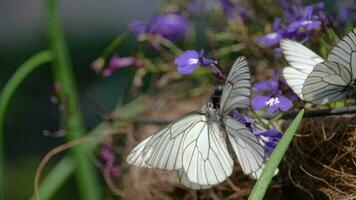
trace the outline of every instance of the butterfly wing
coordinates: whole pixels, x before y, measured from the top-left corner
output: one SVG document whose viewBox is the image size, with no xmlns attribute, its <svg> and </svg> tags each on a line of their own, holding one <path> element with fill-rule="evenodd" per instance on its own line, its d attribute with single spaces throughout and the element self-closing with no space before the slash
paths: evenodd
<svg viewBox="0 0 356 200">
<path fill-rule="evenodd" d="M 226 116 L 224 119 L 224 122 L 227 134 L 232 147 L 239 161 L 241 167 L 245 175 L 246 174 L 251 174 L 254 178 L 254 174 L 258 172 L 264 165 L 265 157 L 264 149 L 254 134 L 249 131 L 245 126 L 230 116 Z"/>
<path fill-rule="evenodd" d="M 315 104 L 323 104 L 332 102 L 341 99 L 348 97 L 350 91 L 346 88 L 352 80 L 352 76 L 351 72 L 348 67 L 335 62 L 326 61 L 316 65 L 314 69 L 309 75 L 304 84 L 302 92 L 305 100 L 311 102 Z"/>
<path fill-rule="evenodd" d="M 231 109 L 238 108 L 247 108 L 250 103 L 250 97 L 251 93 L 250 88 L 251 88 L 249 67 L 245 57 L 242 56 L 237 58 L 230 71 L 225 84 L 222 94 L 220 104 L 220 113 L 224 114 L 228 113 Z"/>
<path fill-rule="evenodd" d="M 188 179 L 187 175 L 184 170 L 183 168 L 178 170 L 178 176 L 181 184 L 191 189 L 198 190 L 208 189 L 213 187 L 213 185 L 202 185 L 192 182 Z"/>
<path fill-rule="evenodd" d="M 222 182 L 231 175 L 233 167 L 233 161 L 228 152 L 226 142 L 220 131 L 218 123 L 210 121 L 205 116 L 205 121 L 200 122 L 195 126 L 194 130 L 191 130 L 185 137 L 183 143 L 184 148 L 183 151 L 183 168 L 189 181 L 201 185 L 215 185 Z"/>
<path fill-rule="evenodd" d="M 173 123 L 164 128 L 154 135 L 140 143 L 130 154 L 127 159 L 130 164 L 138 165 L 140 166 L 156 168 L 166 170 L 171 170 L 178 169 L 182 168 L 182 143 L 184 135 L 195 129 L 197 124 L 202 121 L 202 115 L 198 114 L 194 114 L 186 117 Z"/>
<path fill-rule="evenodd" d="M 145 167 L 149 168 L 150 166 L 146 164 L 145 160 L 148 159 L 144 157 L 149 157 L 150 157 L 150 154 L 147 154 L 144 156 L 143 153 L 144 148 L 147 143 L 152 137 L 153 136 L 150 136 L 136 146 L 131 152 L 128 156 L 126 160 L 128 163 L 134 166 L 141 167 Z"/>
<path fill-rule="evenodd" d="M 290 65 L 290 67 L 285 67 L 283 70 L 283 76 L 287 83 L 292 89 L 299 97 L 299 98 L 303 99 L 302 88 L 306 78 L 313 69 L 315 65 L 324 61 L 324 59 L 303 45 L 295 41 L 289 40 L 282 40 L 281 44 L 282 51 L 286 59 Z"/>
<path fill-rule="evenodd" d="M 342 39 L 332 50 L 329 55 L 327 59 L 329 61 L 335 62 L 340 64 L 344 66 L 351 72 L 352 78 L 352 79 L 356 79 L 356 28 L 353 29 L 353 30 L 344 37 Z"/>
</svg>

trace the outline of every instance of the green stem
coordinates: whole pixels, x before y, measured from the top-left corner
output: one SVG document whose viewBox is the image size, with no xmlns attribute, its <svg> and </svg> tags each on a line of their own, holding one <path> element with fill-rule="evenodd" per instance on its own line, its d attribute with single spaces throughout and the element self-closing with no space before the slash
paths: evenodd
<svg viewBox="0 0 356 200">
<path fill-rule="evenodd" d="M 69 141 L 79 138 L 84 135 L 83 120 L 79 107 L 79 100 L 72 69 L 71 63 L 67 49 L 66 44 L 59 19 L 56 0 L 47 0 L 47 13 L 48 21 L 47 23 L 50 46 L 54 55 L 54 61 L 52 66 L 54 79 L 56 83 L 59 87 L 58 96 L 61 102 L 65 105 L 66 111 L 62 115 L 66 131 L 66 139 Z M 101 199 L 101 193 L 97 174 L 94 167 L 91 162 L 83 145 L 79 145 L 71 150 L 74 158 L 76 161 L 76 176 L 81 199 L 92 200 Z"/>
<path fill-rule="evenodd" d="M 113 53 L 115 49 L 119 46 L 125 41 L 127 37 L 129 32 L 127 31 L 126 31 L 122 33 L 113 40 L 104 50 L 101 56 L 101 58 L 107 59 L 108 56 Z"/>
<path fill-rule="evenodd" d="M 298 128 L 302 120 L 304 112 L 304 110 L 303 110 L 299 112 L 299 113 L 288 128 L 285 133 L 281 139 L 278 143 L 272 154 L 268 160 L 266 166 L 265 166 L 261 175 L 255 185 L 248 199 L 251 200 L 262 200 L 274 175 L 276 170 L 288 148 L 292 140 L 294 135 Z"/>
<path fill-rule="evenodd" d="M 183 51 L 177 46 L 172 42 L 170 40 L 166 39 L 163 37 L 159 35 L 158 35 L 156 36 L 155 37 L 155 38 L 160 44 L 168 49 L 174 54 L 177 56 L 181 54 Z"/>
<path fill-rule="evenodd" d="M 37 54 L 32 57 L 19 67 L 15 73 L 10 79 L 5 86 L 0 95 L 0 199 L 4 199 L 4 182 L 3 184 L 4 178 L 4 168 L 5 162 L 4 164 L 3 139 L 4 131 L 5 115 L 9 104 L 12 97 L 16 90 L 21 84 L 24 80 L 27 77 L 36 69 L 46 63 L 52 60 L 52 54 L 48 51 L 44 51 Z"/>
</svg>

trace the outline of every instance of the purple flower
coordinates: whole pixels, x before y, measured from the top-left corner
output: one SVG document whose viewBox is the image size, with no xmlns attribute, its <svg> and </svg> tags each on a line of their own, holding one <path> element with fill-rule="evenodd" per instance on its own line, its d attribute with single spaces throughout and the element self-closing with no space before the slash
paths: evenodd
<svg viewBox="0 0 356 200">
<path fill-rule="evenodd" d="M 260 140 L 261 143 L 264 147 L 266 155 L 270 156 L 273 151 L 280 140 L 282 136 L 281 132 L 274 128 L 261 132 L 256 136 L 261 139 Z"/>
<path fill-rule="evenodd" d="M 116 156 L 115 155 L 112 148 L 112 145 L 108 143 L 104 143 L 102 147 L 101 153 L 101 157 L 104 169 L 104 171 L 109 173 L 110 176 L 114 177 L 118 177 L 122 175 L 122 171 L 121 170 L 118 166 L 114 164 Z"/>
<path fill-rule="evenodd" d="M 134 20 L 136 21 L 132 21 L 129 25 L 129 28 L 132 33 L 137 37 L 141 35 L 142 34 L 148 33 L 147 32 L 148 24 L 146 22 L 138 20 Z"/>
<path fill-rule="evenodd" d="M 111 76 L 117 69 L 123 68 L 135 65 L 140 67 L 141 63 L 137 58 L 133 57 L 119 57 L 118 55 L 114 55 L 110 60 L 106 68 L 102 71 L 102 75 L 105 77 Z"/>
<path fill-rule="evenodd" d="M 354 1 L 355 0 L 338 0 L 337 3 L 338 8 L 336 12 L 336 17 L 339 23 L 343 24 L 348 23 L 352 24 L 353 23 L 356 21 L 356 5 Z"/>
<path fill-rule="evenodd" d="M 149 33 L 161 35 L 163 37 L 170 40 L 176 40 L 180 39 L 184 37 L 187 29 L 188 22 L 186 18 L 186 17 L 173 13 L 166 13 L 168 14 L 163 14 L 158 16 L 154 18 L 151 24 L 150 23 Z"/>
<path fill-rule="evenodd" d="M 181 15 L 174 13 L 165 13 L 155 17 L 148 23 L 146 23 L 142 21 L 136 20 L 138 21 L 133 21 L 129 26 L 132 33 L 136 36 L 138 36 L 142 34 L 151 34 L 155 35 L 156 34 L 170 40 L 178 40 L 183 38 L 184 37 L 187 30 L 188 22 L 187 18 Z"/>
<path fill-rule="evenodd" d="M 256 43 L 266 46 L 271 47 L 276 47 L 282 39 L 291 39 L 303 42 L 307 41 L 311 37 L 315 31 L 319 30 L 322 25 L 326 25 L 330 24 L 328 17 L 325 14 L 325 7 L 323 3 L 319 3 L 314 5 L 303 7 L 299 1 L 288 2 L 280 0 L 279 2 L 284 12 L 285 20 L 283 24 L 281 18 L 275 18 L 274 22 L 272 26 L 272 32 L 269 33 L 256 39 Z"/>
<path fill-rule="evenodd" d="M 280 33 L 276 32 L 272 32 L 260 37 L 258 37 L 256 41 L 258 44 L 270 47 L 274 46 L 280 43 L 281 39 L 282 39 L 282 35 Z"/>
<path fill-rule="evenodd" d="M 193 72 L 198 66 L 199 65 L 201 65 L 205 67 L 209 67 L 213 74 L 217 76 L 220 80 L 221 79 L 225 80 L 226 78 L 224 74 L 222 72 L 220 67 L 219 66 L 217 61 L 211 59 L 204 56 L 204 50 L 201 50 L 198 52 L 194 50 L 187 50 L 177 57 L 174 62 L 177 66 L 177 71 L 181 74 L 189 74 Z"/>
<path fill-rule="evenodd" d="M 281 19 L 279 18 L 275 18 L 273 23 L 272 28 L 274 32 L 269 33 L 263 36 L 258 37 L 256 40 L 257 43 L 265 46 L 270 47 L 278 45 L 283 38 L 284 31 L 285 30 L 281 28 Z"/>
<path fill-rule="evenodd" d="M 253 89 L 255 91 L 259 92 L 263 92 L 267 91 L 269 93 L 268 96 L 257 96 L 252 100 L 251 105 L 254 110 L 261 110 L 267 108 L 269 113 L 273 113 L 279 110 L 285 112 L 292 108 L 293 104 L 293 102 L 284 96 L 282 94 L 281 88 L 282 90 L 282 88 L 278 82 L 274 80 L 270 80 L 268 81 L 264 81 L 254 84 Z"/>
<path fill-rule="evenodd" d="M 198 66 L 200 62 L 199 61 L 199 53 L 196 51 L 192 50 L 188 50 L 184 52 L 181 55 L 176 58 L 175 59 L 174 63 L 177 65 L 177 69 L 178 73 L 183 74 L 189 74 L 193 72 Z"/>
<path fill-rule="evenodd" d="M 324 3 L 318 3 L 318 4 L 306 6 L 306 7 L 299 6 L 293 14 L 290 14 L 289 21 L 290 22 L 288 26 L 287 27 L 287 32 L 288 32 L 286 36 L 291 39 L 295 39 L 300 41 L 304 41 L 308 40 L 313 33 L 320 28 L 322 24 L 328 25 L 330 23 L 328 18 L 326 17 L 325 12 L 325 7 Z"/>
<path fill-rule="evenodd" d="M 297 32 L 295 31 L 302 32 L 309 32 L 314 30 L 319 29 L 322 23 L 319 13 L 323 12 L 324 10 L 324 5 L 322 2 L 321 4 L 317 4 L 317 6 L 308 6 L 303 9 L 302 10 L 301 15 L 291 22 L 287 28 L 287 31 L 290 33 Z"/>
</svg>

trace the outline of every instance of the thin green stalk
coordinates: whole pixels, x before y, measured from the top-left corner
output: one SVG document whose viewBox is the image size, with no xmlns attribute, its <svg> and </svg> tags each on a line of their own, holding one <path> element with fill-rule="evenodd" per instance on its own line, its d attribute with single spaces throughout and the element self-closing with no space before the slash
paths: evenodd
<svg viewBox="0 0 356 200">
<path fill-rule="evenodd" d="M 155 37 L 155 38 L 160 44 L 168 49 L 173 53 L 178 56 L 179 55 L 183 52 L 181 49 L 172 42 L 170 40 L 166 39 L 163 37 L 159 35 L 158 35 L 156 36 Z"/>
<path fill-rule="evenodd" d="M 302 120 L 304 114 L 304 110 L 303 110 L 299 112 L 299 113 L 293 121 L 279 142 L 268 161 L 261 175 L 255 185 L 249 197 L 249 200 L 262 200 L 265 194 L 272 179 L 277 168 L 289 146 L 292 140 L 294 135 L 298 128 Z"/>
<path fill-rule="evenodd" d="M 24 80 L 27 77 L 36 69 L 46 63 L 50 62 L 52 59 L 52 54 L 48 51 L 45 51 L 38 53 L 29 59 L 23 64 L 21 65 L 15 73 L 10 79 L 5 86 L 0 95 L 0 199 L 4 198 L 4 165 L 3 139 L 4 131 L 5 115 L 10 101 L 16 90 L 21 84 Z"/>
<path fill-rule="evenodd" d="M 122 33 L 113 40 L 104 50 L 101 56 L 101 58 L 107 59 L 107 58 L 110 54 L 114 52 L 115 49 L 119 46 L 125 41 L 127 37 L 129 32 L 127 31 L 126 31 Z"/>
<path fill-rule="evenodd" d="M 79 100 L 72 69 L 71 63 L 67 49 L 66 44 L 59 19 L 56 0 L 47 0 L 47 24 L 50 46 L 54 55 L 54 60 L 52 68 L 54 79 L 59 86 L 58 97 L 65 106 L 66 110 L 62 115 L 66 131 L 66 139 L 69 141 L 79 138 L 84 135 L 84 131 L 83 119 L 78 105 Z M 83 145 L 79 145 L 71 150 L 74 158 L 76 161 L 76 176 L 81 199 L 88 200 L 94 200 L 101 199 L 101 192 L 97 174 L 93 166 Z"/>
</svg>

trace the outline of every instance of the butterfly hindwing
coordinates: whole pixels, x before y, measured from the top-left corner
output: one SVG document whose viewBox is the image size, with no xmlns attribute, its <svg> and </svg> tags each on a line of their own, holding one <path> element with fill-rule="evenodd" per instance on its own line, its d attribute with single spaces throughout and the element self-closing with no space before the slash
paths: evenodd
<svg viewBox="0 0 356 200">
<path fill-rule="evenodd" d="M 204 122 L 199 122 L 194 130 L 185 136 L 183 144 L 184 147 L 183 152 L 183 168 L 186 173 L 189 180 L 200 185 L 215 185 L 222 182 L 231 175 L 233 167 L 233 161 L 230 156 L 228 152 L 226 142 L 221 133 L 218 123 L 213 122 L 206 118 Z"/>
<path fill-rule="evenodd" d="M 315 66 L 313 71 L 310 73 L 303 86 L 303 95 L 305 100 L 311 102 L 315 104 L 323 104 L 346 98 L 349 96 L 349 90 L 347 89 L 348 85 L 352 82 L 352 78 L 351 71 L 345 66 L 341 64 L 335 62 L 329 61 L 325 61 Z"/>
<path fill-rule="evenodd" d="M 245 126 L 230 116 L 226 116 L 224 120 L 225 127 L 229 140 L 234 151 L 237 157 L 244 174 L 250 174 L 255 173 L 261 169 L 263 165 L 265 160 L 265 156 L 264 149 L 254 134 L 249 131 Z"/>
<path fill-rule="evenodd" d="M 355 28 L 345 36 L 342 39 L 332 50 L 329 55 L 327 60 L 330 61 L 338 63 L 346 67 L 351 73 L 353 79 L 356 79 L 356 28 Z"/>
<path fill-rule="evenodd" d="M 197 183 L 192 182 L 188 179 L 187 175 L 184 170 L 185 169 L 179 169 L 178 172 L 178 176 L 181 184 L 182 184 L 187 187 L 191 189 L 197 190 L 208 189 L 213 187 L 215 185 L 201 185 Z"/>
</svg>

